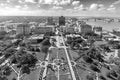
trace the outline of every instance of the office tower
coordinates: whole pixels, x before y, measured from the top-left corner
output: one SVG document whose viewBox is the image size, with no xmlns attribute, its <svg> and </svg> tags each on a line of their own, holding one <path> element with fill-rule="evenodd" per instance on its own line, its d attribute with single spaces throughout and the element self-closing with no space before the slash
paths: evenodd
<svg viewBox="0 0 120 80">
<path fill-rule="evenodd" d="M 59 26 L 65 26 L 65 17 L 61 16 L 60 18 L 59 16 Z"/>
<path fill-rule="evenodd" d="M 19 34 L 24 35 L 28 35 L 32 32 L 31 31 L 29 24 L 25 23 L 20 23 L 22 24 L 18 24 L 17 28 L 17 32 L 18 36 Z"/>
</svg>

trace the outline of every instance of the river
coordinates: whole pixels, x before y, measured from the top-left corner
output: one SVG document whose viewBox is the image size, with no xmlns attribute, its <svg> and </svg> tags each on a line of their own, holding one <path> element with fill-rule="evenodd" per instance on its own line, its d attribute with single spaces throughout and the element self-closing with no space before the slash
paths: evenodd
<svg viewBox="0 0 120 80">
<path fill-rule="evenodd" d="M 97 22 L 93 21 L 86 21 L 86 23 L 91 25 L 94 26 L 99 26 L 103 27 L 104 30 L 112 31 L 114 29 L 118 29 L 116 30 L 120 29 L 120 22 L 110 22 L 110 23 L 102 21 L 95 21 Z"/>
</svg>

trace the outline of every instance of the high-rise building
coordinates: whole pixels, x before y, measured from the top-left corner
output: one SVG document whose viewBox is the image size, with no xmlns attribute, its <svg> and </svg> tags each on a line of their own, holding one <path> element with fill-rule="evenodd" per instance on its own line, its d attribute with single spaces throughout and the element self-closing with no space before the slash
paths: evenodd
<svg viewBox="0 0 120 80">
<path fill-rule="evenodd" d="M 53 17 L 48 17 L 47 20 L 47 25 L 53 25 L 54 24 Z"/>
<path fill-rule="evenodd" d="M 65 26 L 66 21 L 65 23 L 65 17 L 61 16 L 60 18 L 59 16 L 59 26 Z"/>
<path fill-rule="evenodd" d="M 29 24 L 25 23 L 20 23 L 22 24 L 18 24 L 17 28 L 17 32 L 18 36 L 19 34 L 24 35 L 28 35 L 32 32 L 31 31 Z"/>
</svg>

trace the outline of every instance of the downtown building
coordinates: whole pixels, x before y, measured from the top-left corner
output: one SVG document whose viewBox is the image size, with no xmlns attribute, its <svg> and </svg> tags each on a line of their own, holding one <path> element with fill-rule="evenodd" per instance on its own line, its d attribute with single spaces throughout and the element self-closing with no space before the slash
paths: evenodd
<svg viewBox="0 0 120 80">
<path fill-rule="evenodd" d="M 54 25 L 54 22 L 53 17 L 48 17 L 47 20 L 47 25 Z"/>
<path fill-rule="evenodd" d="M 4 38 L 5 37 L 7 33 L 7 29 L 5 25 L 3 24 L 1 24 L 0 27 L 0 39 Z"/>
<path fill-rule="evenodd" d="M 80 32 L 83 34 L 89 33 L 93 32 L 92 27 L 93 26 L 86 24 L 82 24 L 84 25 L 80 25 Z"/>
<path fill-rule="evenodd" d="M 4 26 L 0 26 L 0 32 L 5 31 L 7 31 L 7 28 Z"/>
<path fill-rule="evenodd" d="M 75 32 L 75 28 L 73 27 L 66 27 L 66 33 L 74 34 Z"/>
<path fill-rule="evenodd" d="M 49 33 L 53 33 L 55 29 L 55 26 L 51 25 L 44 25 L 46 26 L 36 27 L 33 31 L 33 33 L 36 34 L 42 34 Z"/>
<path fill-rule="evenodd" d="M 93 28 L 93 32 L 97 34 L 102 36 L 102 31 L 103 31 L 102 27 L 98 26 L 94 26 Z"/>
<path fill-rule="evenodd" d="M 59 16 L 59 26 L 65 26 L 66 20 L 65 22 L 65 17 L 61 16 L 60 18 Z"/>
<path fill-rule="evenodd" d="M 71 34 L 75 33 L 75 27 L 73 26 L 68 25 L 64 26 L 60 26 L 60 31 L 66 33 Z"/>
<path fill-rule="evenodd" d="M 16 29 L 17 35 L 29 35 L 31 33 L 31 29 L 29 24 L 25 23 L 21 23 L 17 25 L 17 31 Z"/>
</svg>

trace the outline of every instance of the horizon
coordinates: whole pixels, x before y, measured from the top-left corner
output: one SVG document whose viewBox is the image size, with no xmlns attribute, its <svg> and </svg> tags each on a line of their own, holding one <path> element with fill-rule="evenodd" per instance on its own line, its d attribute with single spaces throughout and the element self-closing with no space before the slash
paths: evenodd
<svg viewBox="0 0 120 80">
<path fill-rule="evenodd" d="M 85 16 L 102 17 L 120 17 L 120 0 L 0 0 L 0 16 L 62 16 L 60 15 L 67 16 Z"/>
<path fill-rule="evenodd" d="M 58 16 L 49 16 L 51 15 L 43 16 L 33 15 L 29 16 L 31 15 L 0 15 L 0 17 L 58 17 L 62 16 L 67 17 L 73 17 L 77 18 L 75 17 L 79 18 L 77 17 L 81 18 L 79 17 L 90 18 L 120 18 L 120 17 L 108 16 L 66 16 L 62 15 Z"/>
</svg>

